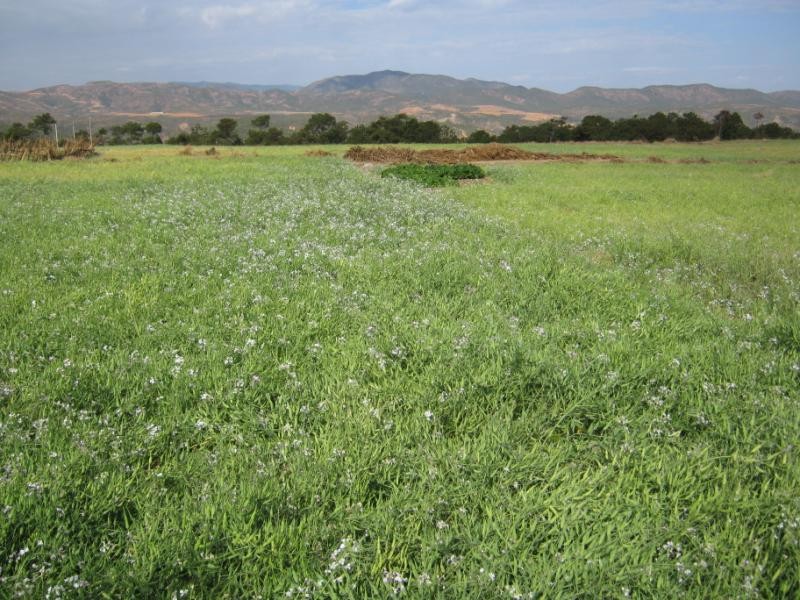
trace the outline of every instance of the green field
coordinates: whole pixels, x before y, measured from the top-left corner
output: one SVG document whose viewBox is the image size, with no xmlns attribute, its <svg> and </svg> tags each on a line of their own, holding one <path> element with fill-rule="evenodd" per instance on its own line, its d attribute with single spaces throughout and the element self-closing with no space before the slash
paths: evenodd
<svg viewBox="0 0 800 600">
<path fill-rule="evenodd" d="M 304 157 L 305 147 L 222 149 L 218 156 L 179 156 L 179 148 L 104 148 L 96 159 L 47 163 L 0 163 L 0 597 L 65 598 L 677 598 L 794 598 L 800 591 L 800 142 L 734 142 L 718 144 L 547 145 L 545 151 L 614 153 L 625 163 L 514 163 L 486 165 L 486 181 L 432 190 L 345 162 L 337 146 L 332 157 Z M 702 157 L 708 164 L 674 163 Z"/>
</svg>

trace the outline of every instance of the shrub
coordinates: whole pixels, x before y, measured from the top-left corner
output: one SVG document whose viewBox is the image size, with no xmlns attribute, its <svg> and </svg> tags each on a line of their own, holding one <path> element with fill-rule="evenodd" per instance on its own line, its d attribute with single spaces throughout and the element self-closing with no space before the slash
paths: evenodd
<svg viewBox="0 0 800 600">
<path fill-rule="evenodd" d="M 415 181 L 429 187 L 441 187 L 454 184 L 457 180 L 472 179 L 481 179 L 485 177 L 485 172 L 480 167 L 470 164 L 442 165 L 403 164 L 387 168 L 382 173 L 382 177 L 393 177 Z"/>
</svg>

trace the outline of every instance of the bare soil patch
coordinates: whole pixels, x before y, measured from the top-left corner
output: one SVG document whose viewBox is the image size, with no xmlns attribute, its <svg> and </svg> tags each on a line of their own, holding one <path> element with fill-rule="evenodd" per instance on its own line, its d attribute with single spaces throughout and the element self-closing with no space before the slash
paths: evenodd
<svg viewBox="0 0 800 600">
<path fill-rule="evenodd" d="M 473 107 L 475 109 L 467 114 L 472 114 L 494 116 L 514 116 L 521 117 L 523 120 L 533 122 L 542 122 L 559 116 L 555 114 L 536 112 L 531 112 L 494 105 L 478 105 Z"/>
<path fill-rule="evenodd" d="M 380 146 L 367 148 L 360 146 L 351 147 L 345 154 L 345 158 L 361 163 L 401 164 L 406 163 L 433 164 L 457 164 L 475 162 L 513 161 L 561 161 L 572 162 L 597 161 L 624 162 L 621 158 L 615 155 L 582 153 L 578 154 L 558 154 L 527 151 L 516 147 L 499 144 L 485 144 L 458 150 L 441 149 L 415 150 L 409 148 Z"/>
<path fill-rule="evenodd" d="M 677 161 L 680 164 L 710 164 L 710 162 L 712 162 L 707 159 L 700 157 L 702 158 L 694 159 L 681 159 Z"/>
</svg>

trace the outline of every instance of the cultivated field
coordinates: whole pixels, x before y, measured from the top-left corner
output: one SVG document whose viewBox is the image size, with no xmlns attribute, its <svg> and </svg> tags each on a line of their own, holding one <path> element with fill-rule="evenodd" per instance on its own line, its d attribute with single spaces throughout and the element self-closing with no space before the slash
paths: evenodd
<svg viewBox="0 0 800 600">
<path fill-rule="evenodd" d="M 334 157 L 305 157 L 306 147 L 230 149 L 181 155 L 176 147 L 101 149 L 97 158 L 46 163 L 0 163 L 0 597 L 69 598 L 551 598 L 793 598 L 800 592 L 800 144 L 796 142 L 524 147 L 538 152 L 614 154 L 625 161 L 484 163 L 489 180 L 434 190 L 379 176 L 380 169 L 343 160 L 344 147 L 325 147 Z"/>
</svg>

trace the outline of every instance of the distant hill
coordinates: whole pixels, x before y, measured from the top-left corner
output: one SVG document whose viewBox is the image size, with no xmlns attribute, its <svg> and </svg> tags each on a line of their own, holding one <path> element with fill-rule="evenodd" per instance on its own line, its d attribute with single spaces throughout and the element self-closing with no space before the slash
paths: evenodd
<svg viewBox="0 0 800 600">
<path fill-rule="evenodd" d="M 800 91 L 761 92 L 753 89 L 725 89 L 706 84 L 649 86 L 641 89 L 611 89 L 585 86 L 564 94 L 539 89 L 474 79 L 462 80 L 442 75 L 411 74 L 399 71 L 382 71 L 367 74 L 330 77 L 301 88 L 284 85 L 252 85 L 204 82 L 150 83 L 119 83 L 99 81 L 77 86 L 61 85 L 24 92 L 0 92 L 0 122 L 25 121 L 42 112 L 49 112 L 59 119 L 84 121 L 90 117 L 98 124 L 137 120 L 159 120 L 168 127 L 188 122 L 209 121 L 225 116 L 244 118 L 263 113 L 273 114 L 273 122 L 281 126 L 303 122 L 312 112 L 330 112 L 353 123 L 366 122 L 378 116 L 404 112 L 421 118 L 445 121 L 462 131 L 483 128 L 496 131 L 511 123 L 536 122 L 562 115 L 576 121 L 588 114 L 600 114 L 612 118 L 646 115 L 659 111 L 696 112 L 707 118 L 724 109 L 740 112 L 747 123 L 753 124 L 753 113 L 763 113 L 765 122 L 775 121 L 800 130 Z"/>
<path fill-rule="evenodd" d="M 201 82 L 174 82 L 177 84 L 200 88 L 217 88 L 250 91 L 272 91 L 277 90 L 291 92 L 301 89 L 303 86 L 284 84 L 267 85 L 253 84 L 242 84 L 230 82 L 221 83 L 217 82 L 199 81 Z"/>
</svg>

